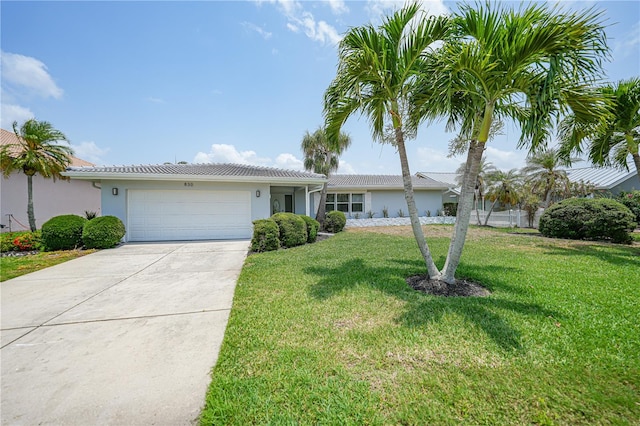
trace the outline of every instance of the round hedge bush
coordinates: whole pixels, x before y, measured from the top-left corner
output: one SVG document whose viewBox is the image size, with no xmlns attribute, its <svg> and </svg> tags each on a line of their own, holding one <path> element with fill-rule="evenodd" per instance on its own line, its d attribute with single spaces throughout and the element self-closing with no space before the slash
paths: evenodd
<svg viewBox="0 0 640 426">
<path fill-rule="evenodd" d="M 632 211 L 631 212 L 635 215 L 635 220 L 638 226 L 640 226 L 640 190 L 633 190 L 635 191 L 626 192 L 622 191 L 618 196 L 617 201 L 619 201 Z"/>
<path fill-rule="evenodd" d="M 46 251 L 61 250 L 70 250 L 82 246 L 82 239 L 83 227 L 87 220 L 86 218 L 76 215 L 63 215 L 54 217 L 50 219 L 42 225 L 42 243 Z"/>
<path fill-rule="evenodd" d="M 293 247 L 305 244 L 307 240 L 307 229 L 305 221 L 299 216 L 294 213 L 275 213 L 271 218 L 278 224 L 279 230 L 279 239 L 282 247 L 286 248 Z"/>
<path fill-rule="evenodd" d="M 324 223 L 324 229 L 328 232 L 332 233 L 336 233 L 341 232 L 344 228 L 346 224 L 346 217 L 344 213 L 340 211 L 334 210 L 336 211 L 331 211 L 327 213 Z"/>
<path fill-rule="evenodd" d="M 255 252 L 261 252 L 277 250 L 280 246 L 279 237 L 279 228 L 277 223 L 271 219 L 261 219 L 253 221 L 254 228 L 253 229 L 253 237 L 251 243 L 251 250 Z"/>
<path fill-rule="evenodd" d="M 543 236 L 559 238 L 597 240 L 610 240 L 616 243 L 628 243 L 632 241 L 630 233 L 635 227 L 634 216 L 629 209 L 617 201 L 605 198 L 595 199 L 575 198 L 561 201 L 547 209 L 540 218 L 539 230 Z"/>
<path fill-rule="evenodd" d="M 93 219 L 85 223 L 82 234 L 82 240 L 86 248 L 90 248 L 105 249 L 114 247 L 119 243 L 125 234 L 125 227 L 122 221 L 118 218 L 114 216 L 101 216 Z"/>
<path fill-rule="evenodd" d="M 307 243 L 314 243 L 317 238 L 317 234 L 320 227 L 320 223 L 314 219 L 308 216 L 304 215 L 299 215 L 305 222 L 307 230 Z"/>
</svg>

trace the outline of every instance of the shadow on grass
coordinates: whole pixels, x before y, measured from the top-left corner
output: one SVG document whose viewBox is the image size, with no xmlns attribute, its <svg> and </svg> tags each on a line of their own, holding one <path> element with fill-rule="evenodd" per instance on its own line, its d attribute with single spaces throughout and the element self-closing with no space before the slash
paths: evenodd
<svg viewBox="0 0 640 426">
<path fill-rule="evenodd" d="M 424 264 L 418 261 L 404 261 L 393 259 L 380 266 L 373 266 L 358 258 L 346 261 L 336 267 L 312 266 L 305 268 L 303 272 L 318 276 L 319 280 L 310 287 L 310 295 L 317 299 L 324 300 L 344 292 L 352 290 L 359 286 L 365 285 L 402 300 L 406 302 L 407 309 L 397 320 L 409 328 L 419 328 L 429 323 L 441 321 L 446 314 L 454 313 L 464 317 L 467 321 L 480 327 L 495 344 L 506 351 L 522 351 L 520 332 L 509 323 L 501 312 L 508 311 L 529 317 L 560 317 L 559 313 L 544 308 L 540 305 L 492 297 L 439 297 L 418 292 L 409 287 L 405 280 L 406 277 L 424 272 Z M 497 282 L 492 287 L 507 291 L 521 292 L 503 282 Z"/>
<path fill-rule="evenodd" d="M 541 246 L 546 250 L 546 254 L 554 256 L 591 256 L 615 265 L 626 266 L 638 266 L 640 262 L 640 248 L 632 246 L 624 246 L 612 244 L 600 244 L 596 245 L 582 244 L 577 244 L 568 246 L 548 245 Z"/>
</svg>

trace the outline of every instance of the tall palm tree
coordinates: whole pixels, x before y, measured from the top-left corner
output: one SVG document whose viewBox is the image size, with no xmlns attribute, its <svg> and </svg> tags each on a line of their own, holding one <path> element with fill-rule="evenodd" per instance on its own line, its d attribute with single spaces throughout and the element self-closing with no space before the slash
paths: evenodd
<svg viewBox="0 0 640 426">
<path fill-rule="evenodd" d="M 550 205 L 555 197 L 568 195 L 571 191 L 571 183 L 565 170 L 560 167 L 567 164 L 557 149 L 548 149 L 533 153 L 527 157 L 526 166 L 522 168 L 522 172 L 531 184 L 531 188 L 535 193 L 539 195 L 542 202 L 542 207 L 546 208 Z M 570 162 L 581 161 L 577 158 L 569 158 Z"/>
<path fill-rule="evenodd" d="M 485 217 L 484 226 L 487 226 L 491 214 L 496 204 L 499 203 L 512 206 L 519 202 L 519 194 L 518 190 L 521 183 L 521 175 L 517 169 L 512 169 L 506 172 L 499 170 L 494 170 L 488 173 L 486 177 L 487 185 L 487 189 L 486 193 L 487 197 L 492 203 L 490 208 Z"/>
<path fill-rule="evenodd" d="M 469 140 L 466 165 L 453 234 L 441 279 L 449 284 L 455 281 L 454 275 L 460 260 L 468 228 L 476 180 L 492 124 L 496 119 L 514 119 L 523 131 L 517 146 L 535 149 L 545 143 L 554 127 L 556 117 L 570 109 L 580 120 L 602 114 L 601 95 L 589 88 L 602 74 L 602 61 L 608 52 L 605 34 L 600 15 L 592 10 L 576 12 L 540 5 L 524 5 L 517 11 L 502 5 L 488 2 L 474 7 L 464 3 L 451 22 L 453 36 L 426 62 L 412 98 L 415 107 L 412 117 L 419 122 L 446 116 L 449 128 L 458 128 L 465 139 Z"/>
<path fill-rule="evenodd" d="M 479 206 L 482 205 L 482 210 L 484 210 L 485 191 L 487 180 L 487 175 L 496 170 L 495 166 L 490 162 L 488 162 L 485 156 L 482 156 L 479 172 L 476 178 L 476 182 L 474 190 L 474 203 L 477 221 L 478 226 L 482 224 L 480 219 L 479 210 Z M 464 173 L 466 169 L 466 162 L 463 162 L 456 171 L 457 176 L 456 181 L 460 187 L 463 185 Z"/>
<path fill-rule="evenodd" d="M 413 232 L 426 265 L 430 277 L 439 277 L 439 272 L 433 260 L 421 228 L 415 203 L 410 171 L 405 146 L 406 132 L 414 133 L 404 120 L 411 107 L 408 101 L 418 75 L 430 51 L 429 46 L 446 35 L 448 17 L 423 17 L 417 4 L 412 4 L 385 18 L 378 28 L 368 25 L 350 29 L 339 44 L 339 60 L 337 74 L 325 93 L 324 112 L 328 139 L 332 141 L 337 139 L 342 126 L 351 115 L 358 112 L 366 116 L 370 124 L 374 140 L 385 143 L 385 128 L 390 124 L 393 129 L 393 143 L 399 155 L 406 201 Z"/>
<path fill-rule="evenodd" d="M 0 163 L 3 174 L 6 178 L 14 171 L 22 171 L 27 177 L 27 185 L 28 197 L 27 214 L 31 231 L 37 230 L 34 212 L 33 201 L 33 185 L 32 180 L 34 175 L 38 174 L 46 178 L 55 178 L 67 179 L 60 174 L 70 165 L 70 156 L 74 154 L 71 148 L 58 142 L 67 140 L 66 136 L 47 122 L 29 119 L 19 129 L 17 121 L 13 123 L 13 129 L 18 141 L 17 143 L 3 145 L 0 151 Z"/>
<path fill-rule="evenodd" d="M 613 165 L 622 168 L 628 169 L 627 158 L 631 155 L 640 179 L 640 155 L 639 151 L 640 139 L 640 78 L 636 77 L 626 80 L 622 80 L 614 84 L 607 84 L 600 88 L 602 94 L 609 99 L 609 114 L 603 115 L 600 120 L 593 122 L 581 122 L 572 115 L 564 120 L 560 129 L 560 138 L 564 145 L 571 151 L 581 152 L 580 146 L 584 139 L 589 141 L 588 151 L 590 160 L 595 164 L 605 166 Z"/>
<path fill-rule="evenodd" d="M 319 128 L 312 134 L 306 132 L 301 143 L 301 148 L 304 155 L 304 166 L 306 170 L 325 175 L 328 178 L 330 174 L 338 169 L 339 163 L 339 156 L 351 145 L 351 140 L 349 136 L 341 132 L 336 140 L 332 143 L 327 139 L 325 129 Z M 323 225 L 325 218 L 327 187 L 327 183 L 325 182 L 322 190 L 319 204 L 316 216 L 316 220 Z"/>
</svg>

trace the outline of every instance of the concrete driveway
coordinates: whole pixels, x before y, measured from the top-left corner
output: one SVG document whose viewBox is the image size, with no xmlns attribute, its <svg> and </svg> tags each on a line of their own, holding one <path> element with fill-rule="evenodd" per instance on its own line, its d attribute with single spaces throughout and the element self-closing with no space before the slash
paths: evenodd
<svg viewBox="0 0 640 426">
<path fill-rule="evenodd" d="M 127 244 L 115 249 L 106 250 L 2 283 L 1 288 L 1 424 L 113 424 L 176 425 L 192 423 L 198 417 L 210 379 L 210 372 L 216 361 L 231 307 L 235 285 L 249 246 L 248 241 L 216 241 L 208 242 Z"/>
</svg>

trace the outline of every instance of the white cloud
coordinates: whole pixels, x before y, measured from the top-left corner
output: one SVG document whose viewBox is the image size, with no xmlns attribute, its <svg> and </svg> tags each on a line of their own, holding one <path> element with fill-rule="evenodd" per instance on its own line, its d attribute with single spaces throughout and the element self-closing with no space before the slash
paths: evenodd
<svg viewBox="0 0 640 426">
<path fill-rule="evenodd" d="M 11 130 L 13 122 L 17 121 L 20 126 L 26 120 L 34 118 L 33 112 L 26 108 L 16 105 L 6 104 L 2 103 L 0 112 L 1 120 L 1 127 L 7 130 Z"/>
<path fill-rule="evenodd" d="M 525 165 L 526 159 L 526 150 L 510 151 L 504 151 L 487 145 L 486 150 L 486 154 L 487 161 L 492 163 L 498 169 L 506 171 L 515 168 L 519 169 Z"/>
<path fill-rule="evenodd" d="M 266 3 L 275 5 L 287 20 L 286 26 L 291 32 L 298 33 L 302 27 L 306 36 L 323 44 L 330 44 L 334 45 L 338 44 L 341 38 L 336 29 L 331 25 L 325 21 L 317 21 L 312 13 L 306 10 L 301 2 L 294 0 L 254 0 L 255 3 L 259 5 Z M 343 1 L 331 1 L 330 6 L 335 13 L 336 7 L 340 10 L 340 2 L 346 8 Z"/>
<path fill-rule="evenodd" d="M 416 170 L 411 172 L 454 172 L 464 160 L 458 157 L 449 158 L 447 152 L 440 151 L 432 148 L 424 147 L 419 147 L 416 151 L 416 160 L 415 164 Z"/>
<path fill-rule="evenodd" d="M 164 99 L 153 97 L 147 97 L 146 100 L 153 103 L 162 104 L 166 103 Z"/>
<path fill-rule="evenodd" d="M 70 144 L 70 145 L 73 150 L 76 157 L 90 162 L 99 165 L 105 164 L 104 157 L 109 151 L 109 148 L 100 148 L 92 141 L 88 142 L 83 142 L 78 145 Z"/>
<path fill-rule="evenodd" d="M 352 165 L 343 160 L 339 160 L 339 166 L 337 172 L 339 174 L 356 174 L 356 172 Z"/>
<path fill-rule="evenodd" d="M 623 40 L 619 40 L 615 42 L 614 49 L 614 54 L 618 54 L 623 57 L 629 56 L 634 53 L 637 54 L 640 47 L 640 22 L 637 22 L 632 28 L 630 32 L 626 34 Z"/>
<path fill-rule="evenodd" d="M 296 170 L 304 171 L 304 166 L 303 161 L 299 159 L 293 155 L 288 153 L 282 153 L 276 157 L 275 164 L 276 167 L 285 169 Z"/>
<path fill-rule="evenodd" d="M 341 14 L 349 12 L 349 8 L 345 4 L 344 0 L 327 0 L 331 9 L 333 13 L 338 15 Z"/>
<path fill-rule="evenodd" d="M 271 159 L 259 157 L 255 151 L 238 151 L 233 145 L 223 144 L 212 144 L 209 153 L 198 152 L 194 159 L 194 163 L 222 163 L 247 164 L 265 166 L 271 164 Z"/>
<path fill-rule="evenodd" d="M 272 33 L 267 31 L 263 28 L 255 24 L 246 21 L 241 23 L 241 25 L 245 28 L 258 34 L 263 38 L 266 40 L 268 40 L 272 37 Z"/>
<path fill-rule="evenodd" d="M 209 153 L 199 152 L 195 155 L 193 162 L 197 164 L 210 163 L 228 163 L 272 167 L 291 170 L 304 171 L 304 165 L 303 160 L 290 153 L 282 153 L 276 156 L 274 160 L 268 157 L 261 157 L 256 152 L 251 150 L 245 151 L 238 151 L 234 145 L 224 144 L 212 144 Z M 344 160 L 340 160 L 339 167 L 337 173 L 344 174 L 356 174 L 354 168 Z"/>
<path fill-rule="evenodd" d="M 367 4 L 366 9 L 371 17 L 375 19 L 401 8 L 409 2 L 402 0 L 367 0 Z M 442 15 L 447 14 L 451 11 L 444 5 L 443 0 L 422 0 L 420 3 L 421 9 L 428 15 Z"/>
<path fill-rule="evenodd" d="M 25 88 L 43 98 L 52 97 L 57 99 L 61 98 L 63 94 L 63 90 L 57 86 L 47 71 L 46 65 L 42 62 L 32 57 L 1 51 L 1 62 L 3 86 L 10 85 Z"/>
</svg>

